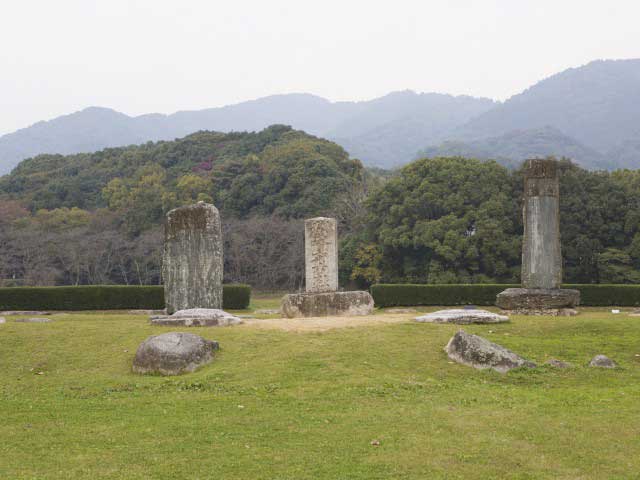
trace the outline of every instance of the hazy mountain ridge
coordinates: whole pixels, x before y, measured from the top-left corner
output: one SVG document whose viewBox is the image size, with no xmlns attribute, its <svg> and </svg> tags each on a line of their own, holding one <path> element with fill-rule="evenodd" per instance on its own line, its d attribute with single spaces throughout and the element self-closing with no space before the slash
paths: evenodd
<svg viewBox="0 0 640 480">
<path fill-rule="evenodd" d="M 451 134 L 447 140 L 475 144 L 482 143 L 487 144 L 487 138 L 500 139 L 501 148 L 505 149 L 509 134 L 516 131 L 530 131 L 532 135 L 549 126 L 561 132 L 561 138 L 555 156 L 561 156 L 569 138 L 575 143 L 576 155 L 585 155 L 570 157 L 591 169 L 595 160 L 594 153 L 603 157 L 599 162 L 611 168 L 620 167 L 640 168 L 637 145 L 640 134 L 640 59 L 626 60 L 598 60 L 581 67 L 568 69 L 541 81 L 490 110 L 474 118 Z M 432 150 L 438 146 L 433 145 L 426 150 Z M 512 145 L 513 150 L 518 151 L 517 145 Z"/>
<path fill-rule="evenodd" d="M 640 123 L 640 59 L 632 60 L 601 60 L 592 62 L 582 67 L 569 69 L 541 81 L 503 103 L 473 119 L 460 129 L 458 135 L 467 139 L 501 135 L 509 131 L 544 127 L 550 125 L 582 143 L 600 151 L 605 151 L 637 134 Z"/>
<path fill-rule="evenodd" d="M 180 111 L 170 115 L 150 114 L 133 117 L 106 108 L 92 107 L 20 130 L 0 137 L 0 174 L 8 173 L 20 160 L 43 153 L 69 154 L 161 140 L 172 140 L 200 130 L 228 131 L 259 131 L 273 124 L 286 124 L 314 135 L 331 139 L 368 165 L 388 168 L 401 165 L 414 159 L 417 153 L 477 154 L 480 158 L 495 158 L 508 165 L 534 153 L 569 157 L 588 168 L 640 168 L 640 59 L 629 60 L 601 60 L 563 71 L 539 82 L 502 103 L 485 98 L 407 91 L 394 92 L 374 100 L 357 102 L 332 102 L 319 96 L 303 93 L 275 95 L 224 107 L 190 111 Z"/>
<path fill-rule="evenodd" d="M 410 161 L 417 149 L 427 142 L 440 140 L 432 131 L 449 131 L 452 126 L 459 126 L 475 115 L 494 106 L 493 100 L 437 94 L 419 94 L 404 90 L 367 102 L 331 102 L 321 97 L 308 94 L 276 95 L 228 106 L 194 111 L 181 111 L 170 115 L 150 114 L 133 117 L 106 108 L 92 107 L 20 130 L 0 138 L 0 174 L 9 172 L 20 160 L 43 153 L 71 154 L 97 151 L 103 148 L 144 143 L 148 141 L 171 140 L 202 130 L 226 132 L 233 131 L 259 131 L 273 124 L 286 124 L 315 135 L 334 139 L 340 136 L 345 145 L 350 145 L 349 131 L 354 135 L 353 145 L 361 145 L 357 135 L 368 135 L 370 130 L 385 128 L 390 131 L 390 142 L 400 143 L 402 137 L 393 133 L 396 122 L 402 128 L 403 118 L 417 118 L 417 139 L 412 142 L 399 154 L 399 149 L 376 143 L 380 136 L 374 134 L 371 146 L 374 151 L 384 151 L 387 157 L 363 158 L 366 163 L 382 166 L 396 165 Z M 357 157 L 362 148 L 355 148 L 351 155 Z"/>
<path fill-rule="evenodd" d="M 371 107 L 363 111 L 360 115 L 351 118 L 329 133 L 326 136 L 341 145 L 353 156 L 361 159 L 369 165 L 392 167 L 406 163 L 415 157 L 415 153 L 427 143 L 442 141 L 454 129 L 469 119 L 494 107 L 495 102 L 487 99 L 481 99 L 465 96 L 455 96 L 427 93 L 419 94 L 409 91 L 393 93 L 371 102 Z"/>
</svg>

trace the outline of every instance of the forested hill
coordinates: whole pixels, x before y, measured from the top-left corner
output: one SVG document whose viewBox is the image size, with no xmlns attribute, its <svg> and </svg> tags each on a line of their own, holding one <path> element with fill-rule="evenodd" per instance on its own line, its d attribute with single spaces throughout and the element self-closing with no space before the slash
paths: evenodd
<svg viewBox="0 0 640 480">
<path fill-rule="evenodd" d="M 595 170 L 615 169 L 617 156 L 612 157 L 606 156 L 593 149 L 586 146 L 563 134 L 557 129 L 548 127 L 511 131 L 497 137 L 482 138 L 477 140 L 459 141 L 454 140 L 446 141 L 437 146 L 432 146 L 421 151 L 416 155 L 420 158 L 427 157 L 443 157 L 462 156 L 468 158 L 485 159 L 494 159 L 504 165 L 511 167 L 518 167 L 524 159 L 545 157 L 549 155 L 574 159 L 583 167 Z M 627 166 L 630 162 L 622 162 L 623 166 Z M 640 162 L 640 156 L 636 159 Z"/>
<path fill-rule="evenodd" d="M 360 161 L 350 159 L 347 153 L 337 144 L 277 124 L 258 133 L 234 133 L 198 132 L 181 139 L 126 147 L 106 149 L 95 153 L 70 155 L 42 155 L 24 161 L 9 175 L 0 178 L 0 199 L 17 200 L 31 211 L 71 207 L 89 210 L 106 207 L 114 211 L 126 210 L 133 220 L 130 227 L 140 229 L 159 221 L 168 208 L 201 199 L 212 201 L 227 214 L 240 218 L 256 214 L 298 218 L 330 211 L 340 194 L 351 189 L 365 175 Z"/>
</svg>

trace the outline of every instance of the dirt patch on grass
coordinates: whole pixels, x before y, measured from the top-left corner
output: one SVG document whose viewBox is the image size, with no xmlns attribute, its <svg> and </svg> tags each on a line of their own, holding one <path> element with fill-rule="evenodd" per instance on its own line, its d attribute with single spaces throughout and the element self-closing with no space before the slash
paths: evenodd
<svg viewBox="0 0 640 480">
<path fill-rule="evenodd" d="M 271 329 L 276 329 L 295 332 L 310 332 L 325 331 L 333 329 L 355 327 L 363 327 L 372 325 L 396 323 L 402 323 L 412 320 L 417 314 L 384 314 L 361 316 L 343 316 L 321 317 L 298 318 L 292 319 L 287 318 L 265 319 L 244 319 L 244 326 Z"/>
</svg>

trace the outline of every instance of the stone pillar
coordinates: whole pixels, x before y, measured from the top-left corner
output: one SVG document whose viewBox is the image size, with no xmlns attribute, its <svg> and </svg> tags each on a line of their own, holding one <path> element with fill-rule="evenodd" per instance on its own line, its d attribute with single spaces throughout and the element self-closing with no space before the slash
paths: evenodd
<svg viewBox="0 0 640 480">
<path fill-rule="evenodd" d="M 168 212 L 166 220 L 163 262 L 163 274 L 166 306 L 169 315 L 178 310 L 199 308 L 222 309 L 223 254 L 223 243 L 219 211 L 215 206 L 200 201 L 196 204 L 175 209 Z"/>
<path fill-rule="evenodd" d="M 305 221 L 305 268 L 306 292 L 315 293 L 334 292 L 338 290 L 338 255 L 337 222 L 334 218 L 317 217 Z"/>
<path fill-rule="evenodd" d="M 580 291 L 571 289 L 561 289 L 562 277 L 562 265 L 559 214 L 559 187 L 558 164 L 554 159 L 534 159 L 526 161 L 524 168 L 524 205 L 523 209 L 524 233 L 522 252 L 521 280 L 522 288 L 507 289 L 496 296 L 496 305 L 501 308 L 523 314 L 572 315 L 578 313 L 572 308 L 579 304 Z"/>
<path fill-rule="evenodd" d="M 524 220 L 524 231 L 521 275 L 523 288 L 532 288 L 553 289 L 560 288 L 562 280 L 562 263 L 560 237 L 559 210 L 559 180 L 556 160 L 542 159 L 527 160 L 525 165 L 524 206 L 523 212 Z"/>
</svg>

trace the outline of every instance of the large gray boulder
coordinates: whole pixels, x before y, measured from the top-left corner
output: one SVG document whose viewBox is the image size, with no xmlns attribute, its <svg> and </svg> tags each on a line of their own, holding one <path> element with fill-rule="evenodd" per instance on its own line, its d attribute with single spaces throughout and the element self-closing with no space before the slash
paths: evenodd
<svg viewBox="0 0 640 480">
<path fill-rule="evenodd" d="M 222 310 L 216 309 L 195 308 L 191 309 L 180 310 L 169 316 L 155 316 L 151 317 L 151 323 L 155 325 L 168 326 L 184 326 L 188 327 L 209 326 L 229 326 L 243 323 L 241 319 Z"/>
<path fill-rule="evenodd" d="M 488 324 L 508 322 L 510 317 L 497 314 L 481 309 L 449 309 L 447 310 L 442 310 L 426 314 L 415 318 L 415 322 L 430 323 L 441 323 L 466 324 Z"/>
<path fill-rule="evenodd" d="M 133 364 L 133 371 L 137 373 L 146 374 L 177 375 L 192 371 L 212 361 L 215 352 L 219 347 L 217 342 L 211 341 L 190 333 L 172 332 L 156 336 L 151 336 L 141 343 L 136 352 Z"/>
<path fill-rule="evenodd" d="M 595 356 L 590 362 L 589 365 L 590 367 L 611 368 L 616 368 L 617 366 L 616 362 L 604 355 L 600 354 Z"/>
<path fill-rule="evenodd" d="M 459 363 L 479 369 L 492 369 L 504 374 L 513 368 L 524 367 L 534 368 L 536 364 L 525 359 L 505 348 L 479 336 L 467 333 L 460 329 L 450 340 L 445 348 L 445 350 L 449 358 Z"/>
</svg>

